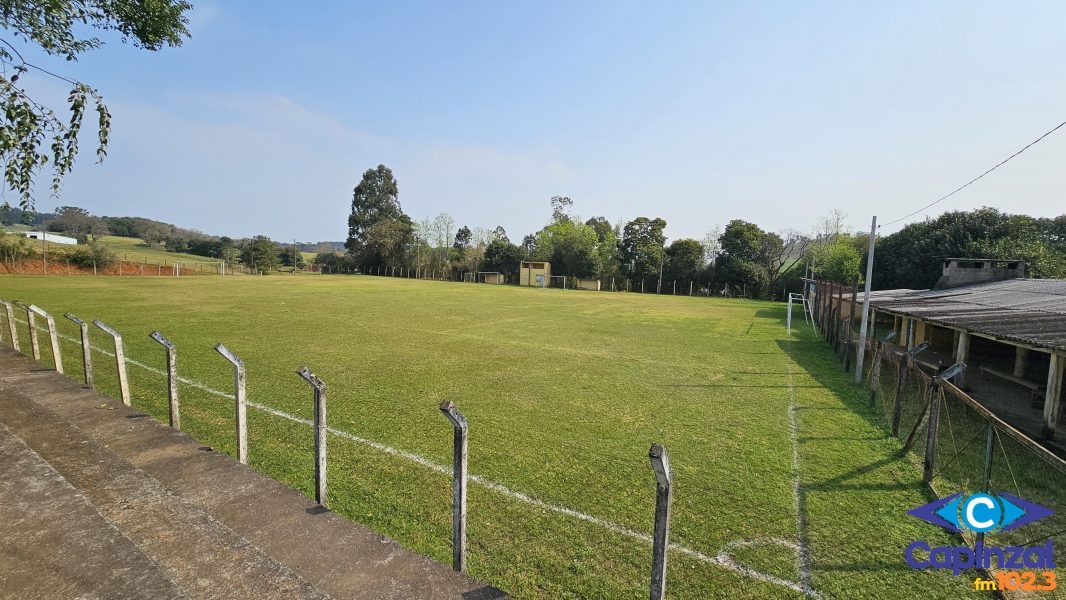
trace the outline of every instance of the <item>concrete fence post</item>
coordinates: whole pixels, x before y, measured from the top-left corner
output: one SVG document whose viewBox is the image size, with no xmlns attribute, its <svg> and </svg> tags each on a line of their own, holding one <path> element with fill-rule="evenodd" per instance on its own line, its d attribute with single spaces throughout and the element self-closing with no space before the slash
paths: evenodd
<svg viewBox="0 0 1066 600">
<path fill-rule="evenodd" d="M 159 331 L 150 333 L 149 337 L 163 346 L 166 352 L 166 362 L 168 382 L 169 422 L 171 427 L 180 430 L 180 411 L 178 393 L 178 382 L 176 362 L 176 346 L 162 335 Z"/>
<path fill-rule="evenodd" d="M 458 572 L 465 572 L 466 526 L 467 505 L 468 427 L 468 421 L 451 401 L 443 401 L 439 408 L 446 418 L 452 423 L 454 431 L 453 440 L 453 504 L 452 508 L 453 516 L 452 528 L 453 554 L 453 569 Z"/>
<path fill-rule="evenodd" d="M 247 408 L 245 363 L 222 344 L 218 343 L 215 347 L 216 351 L 232 364 L 234 368 L 235 412 L 238 459 L 240 463 L 247 464 L 248 445 L 247 440 Z"/>
<path fill-rule="evenodd" d="M 656 477 L 657 486 L 653 540 L 653 553 L 650 595 L 650 600 L 663 600 L 665 596 L 665 591 L 672 481 L 672 474 L 666 449 L 661 444 L 653 444 L 649 451 L 649 458 Z"/>
<path fill-rule="evenodd" d="M 943 382 L 948 380 L 963 372 L 966 367 L 964 363 L 958 362 L 933 378 L 933 388 L 931 392 L 929 407 L 929 420 L 927 432 L 926 449 L 923 464 L 923 482 L 930 483 L 933 478 L 936 461 L 935 459 L 941 399 L 943 395 Z M 990 467 L 990 461 L 985 465 Z"/>
<path fill-rule="evenodd" d="M 79 326 L 80 332 L 83 361 L 84 381 L 85 385 L 91 388 L 93 387 L 93 381 L 91 351 L 89 336 L 89 324 L 70 313 L 66 313 L 64 316 Z"/>
<path fill-rule="evenodd" d="M 58 373 L 63 374 L 64 372 L 59 341 L 54 318 L 48 313 L 42 309 L 34 305 L 30 305 L 30 310 L 34 313 L 45 318 L 49 334 L 49 339 L 55 368 Z"/>
<path fill-rule="evenodd" d="M 876 341 L 876 348 L 871 366 L 870 383 L 870 394 L 869 405 L 872 409 L 875 403 L 878 390 L 880 385 L 881 361 L 884 353 L 886 343 L 896 335 L 896 331 L 892 330 Z"/>
<path fill-rule="evenodd" d="M 903 355 L 904 360 L 901 364 L 901 372 L 896 385 L 893 417 L 892 422 L 892 436 L 898 436 L 902 409 L 902 400 L 910 370 L 913 366 L 913 360 L 915 356 L 926 349 L 930 346 L 930 342 L 922 342 L 924 343 L 907 351 Z"/>
<path fill-rule="evenodd" d="M 36 325 L 35 314 L 28 305 L 16 300 L 14 304 L 25 311 L 27 315 L 27 319 L 29 335 L 31 346 L 31 353 L 34 360 L 40 361 L 40 351 L 38 335 Z"/>
<path fill-rule="evenodd" d="M 315 501 L 324 508 L 327 504 L 327 428 L 326 405 L 326 384 L 305 366 L 301 366 L 296 373 L 313 387 L 313 418 L 315 461 Z"/>
<path fill-rule="evenodd" d="M 21 351 L 15 321 L 12 303 L 0 300 L 0 301 L 4 306 L 6 315 L 8 322 L 8 328 L 11 338 L 11 345 L 14 350 Z"/>
<path fill-rule="evenodd" d="M 120 333 L 105 324 L 99 320 L 94 320 L 93 324 L 113 337 L 117 372 L 119 381 L 121 399 L 124 405 L 131 406 L 131 402 L 126 369 L 122 337 Z"/>
</svg>

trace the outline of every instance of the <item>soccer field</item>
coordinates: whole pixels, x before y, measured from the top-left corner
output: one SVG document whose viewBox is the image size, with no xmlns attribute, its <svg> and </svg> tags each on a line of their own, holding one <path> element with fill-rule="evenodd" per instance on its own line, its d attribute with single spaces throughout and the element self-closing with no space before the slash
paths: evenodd
<svg viewBox="0 0 1066 600">
<path fill-rule="evenodd" d="M 330 508 L 441 561 L 450 562 L 452 428 L 437 409 L 442 400 L 452 400 L 470 421 L 469 572 L 519 598 L 646 598 L 656 489 L 647 450 L 654 441 L 668 448 L 675 479 L 666 595 L 678 598 L 742 597 L 949 598 L 973 594 L 972 579 L 909 569 L 903 551 L 915 538 L 948 544 L 948 535 L 904 513 L 931 500 L 920 484 L 920 470 L 889 436 L 827 347 L 802 325 L 785 337 L 783 304 L 757 301 L 583 292 L 355 276 L 192 278 L 80 278 L 9 276 L 0 279 L 0 298 L 36 304 L 56 316 L 68 376 L 82 377 L 77 328 L 62 313 L 106 322 L 124 335 L 134 406 L 166 421 L 164 350 L 147 336 L 156 329 L 177 344 L 183 429 L 204 443 L 234 455 L 232 366 L 212 349 L 221 341 L 247 363 L 250 465 L 311 495 L 313 483 L 311 429 L 302 421 L 312 416 L 311 389 L 294 371 L 306 364 L 328 385 Z M 97 387 L 118 397 L 113 358 L 94 352 Z M 93 327 L 93 345 L 109 351 L 110 337 Z M 46 337 L 42 337 L 42 361 L 52 365 Z M 19 322 L 24 352 L 28 348 L 25 326 Z"/>
</svg>

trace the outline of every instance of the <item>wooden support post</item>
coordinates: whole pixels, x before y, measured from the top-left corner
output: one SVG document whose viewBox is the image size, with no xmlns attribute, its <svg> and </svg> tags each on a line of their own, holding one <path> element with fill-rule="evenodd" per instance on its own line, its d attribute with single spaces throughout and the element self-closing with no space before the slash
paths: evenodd
<svg viewBox="0 0 1066 600">
<path fill-rule="evenodd" d="M 439 408 L 444 415 L 453 425 L 453 504 L 452 508 L 453 516 L 452 538 L 453 544 L 453 569 L 458 572 L 465 572 L 466 524 L 467 506 L 468 424 L 467 420 L 451 401 L 443 401 Z"/>
<path fill-rule="evenodd" d="M 315 500 L 320 506 L 327 507 L 327 438 L 328 432 L 326 414 L 326 387 L 323 381 L 310 371 L 306 366 L 302 366 L 295 372 L 313 387 L 313 416 L 315 463 Z"/>
<path fill-rule="evenodd" d="M 1021 346 L 1015 346 L 1015 361 L 1013 371 L 1014 377 L 1024 379 L 1025 377 L 1028 364 L 1029 353 L 1029 349 Z"/>
<path fill-rule="evenodd" d="M 122 337 L 119 333 L 99 320 L 94 320 L 93 324 L 113 337 L 115 358 L 120 390 L 121 399 L 124 405 L 131 406 L 131 402 L 125 361 Z"/>
<path fill-rule="evenodd" d="M 27 319 L 29 335 L 31 346 L 31 354 L 33 359 L 39 361 L 40 359 L 40 351 L 38 335 L 36 324 L 35 315 L 29 306 L 22 303 L 16 300 L 14 304 L 25 311 L 27 315 Z"/>
<path fill-rule="evenodd" d="M 931 345 L 927 342 L 923 342 L 921 345 L 909 350 L 903 354 L 904 361 L 900 365 L 901 372 L 898 378 L 896 387 L 894 408 L 892 422 L 892 436 L 898 436 L 902 409 L 902 401 L 905 388 L 909 376 L 909 372 L 913 367 L 914 362 L 912 358 L 926 349 Z"/>
<path fill-rule="evenodd" d="M 176 368 L 176 349 L 175 345 L 164 337 L 159 331 L 150 333 L 149 337 L 163 346 L 166 352 L 166 361 L 168 384 L 169 420 L 170 427 L 180 430 L 180 411 L 178 393 L 178 381 Z"/>
<path fill-rule="evenodd" d="M 245 363 L 222 344 L 218 343 L 215 347 L 216 351 L 230 362 L 234 367 L 235 409 L 238 461 L 243 464 L 247 464 L 248 447 L 247 440 L 247 409 Z"/>
<path fill-rule="evenodd" d="M 86 386 L 93 388 L 93 381 L 91 351 L 88 323 L 82 320 L 70 313 L 66 313 L 64 316 L 79 326 L 80 332 L 83 361 L 84 382 Z"/>
<path fill-rule="evenodd" d="M 1057 426 L 1061 416 L 1061 393 L 1063 385 L 1064 364 L 1066 357 L 1053 351 L 1050 355 L 1050 360 L 1043 412 L 1043 435 L 1045 439 L 1050 440 L 1054 439 Z"/>
<path fill-rule="evenodd" d="M 665 591 L 672 484 L 672 475 L 667 450 L 661 445 L 656 443 L 652 445 L 649 451 L 649 458 L 656 477 L 657 486 L 653 541 L 653 554 L 650 590 L 650 600 L 663 600 L 665 596 Z"/>
<path fill-rule="evenodd" d="M 4 306 L 8 324 L 8 328 L 11 339 L 11 346 L 15 351 L 20 351 L 20 347 L 15 320 L 12 303 L 0 300 L 0 301 Z"/>
<path fill-rule="evenodd" d="M 30 310 L 46 319 L 47 328 L 49 333 L 50 344 L 55 368 L 58 373 L 63 374 L 64 372 L 58 336 L 54 319 L 50 314 L 34 305 L 30 305 Z"/>
</svg>

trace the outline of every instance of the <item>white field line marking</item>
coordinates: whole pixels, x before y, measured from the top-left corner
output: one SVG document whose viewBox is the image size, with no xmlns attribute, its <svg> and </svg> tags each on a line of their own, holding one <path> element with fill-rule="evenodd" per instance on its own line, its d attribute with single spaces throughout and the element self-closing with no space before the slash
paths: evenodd
<svg viewBox="0 0 1066 600">
<path fill-rule="evenodd" d="M 591 523 L 625 536 L 651 544 L 653 540 L 651 536 L 598 517 L 559 505 L 549 503 L 477 475 L 469 475 L 470 480 L 500 494 L 530 505 Z M 726 545 L 717 555 L 713 556 L 674 542 L 668 545 L 670 549 L 704 562 L 734 571 L 744 576 L 785 587 L 812 597 L 819 597 L 817 593 L 795 582 L 761 572 L 738 563 L 727 553 L 728 548 L 748 544 L 744 542 L 734 542 Z M 411 461 L 439 474 L 452 476 L 452 469 L 423 456 L 402 450 L 331 427 L 326 427 L 329 433 L 372 448 L 387 454 Z M 254 401 L 248 401 L 248 405 L 269 414 L 313 428 L 312 421 Z M 219 397 L 233 399 L 233 394 L 217 390 L 197 380 L 179 376 L 179 381 Z M 126 356 L 125 362 L 155 374 L 166 376 L 166 372 Z M 92 351 L 114 358 L 113 352 L 91 344 Z M 81 344 L 79 339 L 59 333 L 60 337 L 68 341 Z"/>
<path fill-rule="evenodd" d="M 794 506 L 796 511 L 796 523 L 798 543 L 794 545 L 796 553 L 797 568 L 800 575 L 800 582 L 804 593 L 812 594 L 809 550 L 806 544 L 806 533 L 808 525 L 805 513 L 805 503 L 801 503 L 802 490 L 799 439 L 796 398 L 793 382 L 792 363 L 788 358 L 789 420 L 789 427 L 792 446 L 792 469 Z"/>
</svg>

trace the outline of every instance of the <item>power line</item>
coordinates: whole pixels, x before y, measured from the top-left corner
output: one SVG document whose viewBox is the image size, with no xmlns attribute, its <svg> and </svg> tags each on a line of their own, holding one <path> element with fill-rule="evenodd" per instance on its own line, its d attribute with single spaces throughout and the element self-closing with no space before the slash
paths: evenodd
<svg viewBox="0 0 1066 600">
<path fill-rule="evenodd" d="M 1066 120 L 1042 135 L 1002 161 L 990 168 L 971 180 L 947 194 L 915 211 L 897 219 L 882 224 L 881 226 L 891 225 L 909 218 L 949 198 L 979 180 L 1050 135 L 1062 127 L 1066 126 Z"/>
</svg>

